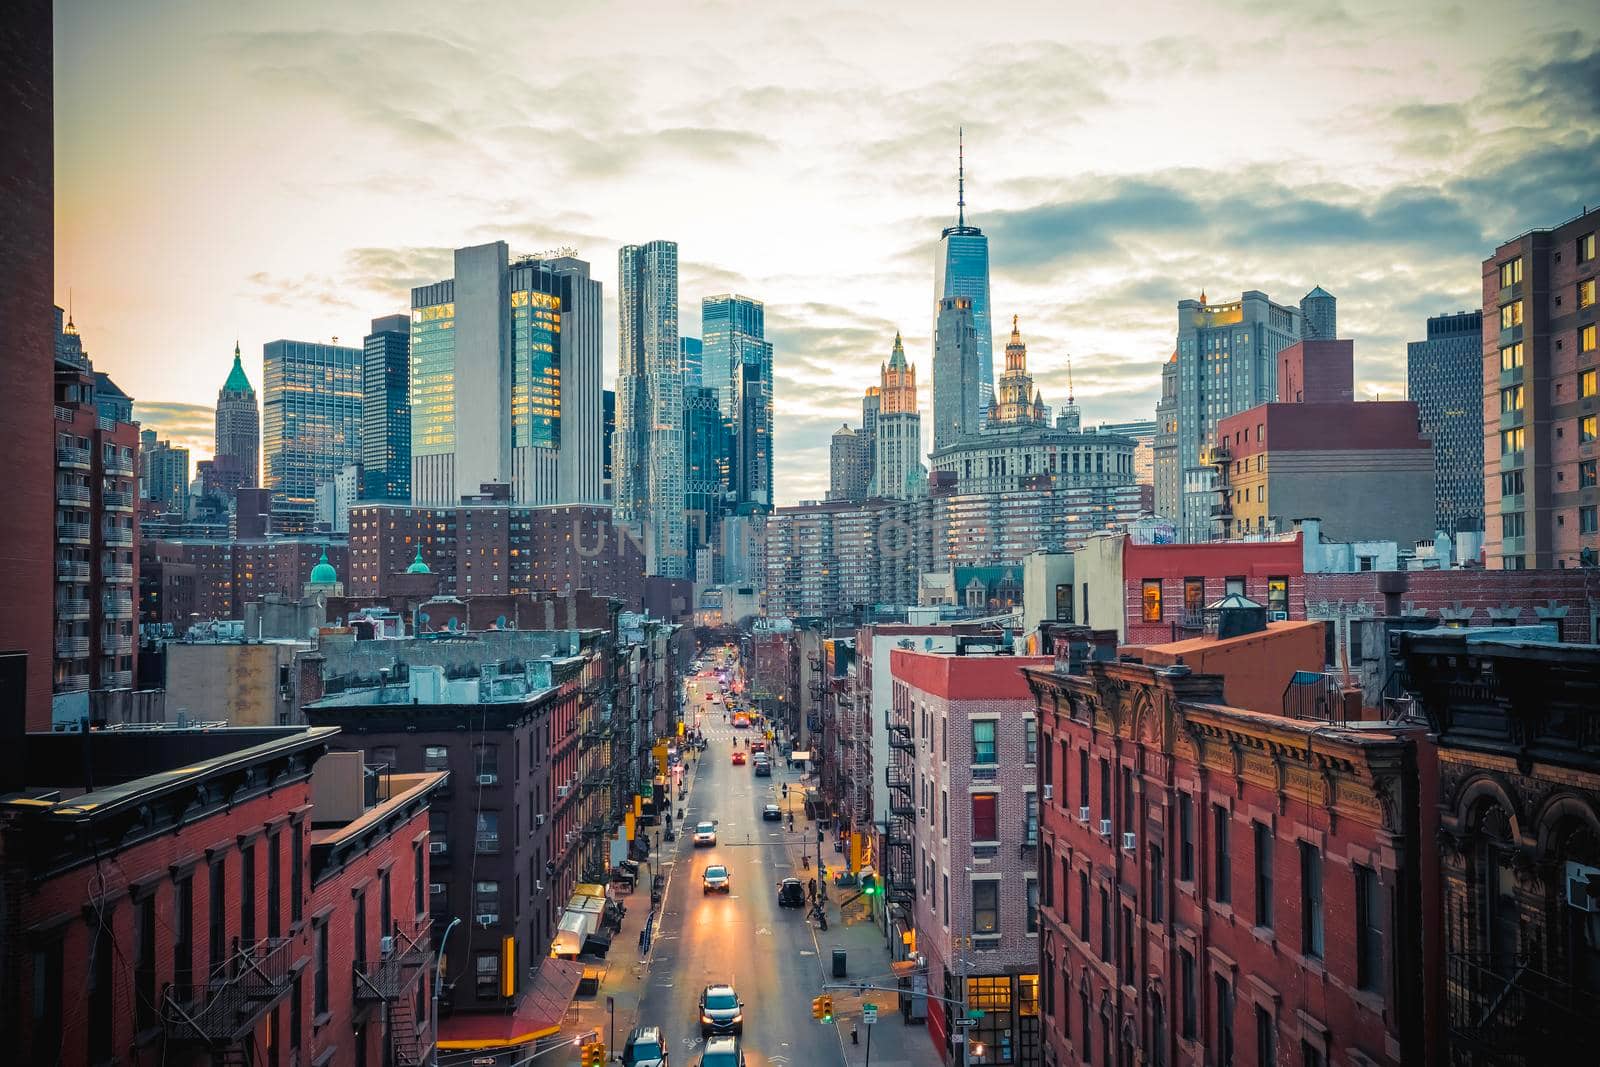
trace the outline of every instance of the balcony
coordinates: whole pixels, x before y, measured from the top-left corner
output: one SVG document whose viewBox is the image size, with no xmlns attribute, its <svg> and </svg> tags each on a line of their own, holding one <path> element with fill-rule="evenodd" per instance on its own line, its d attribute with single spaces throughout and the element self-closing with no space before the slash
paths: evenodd
<svg viewBox="0 0 1600 1067">
<path fill-rule="evenodd" d="M 90 541 L 90 526 L 86 523 L 58 521 L 56 525 L 56 540 L 61 543 L 88 545 Z"/>
<path fill-rule="evenodd" d="M 1212 518 L 1229 518 L 1233 515 L 1233 510 L 1229 501 L 1224 503 L 1213 505 L 1210 509 L 1210 514 Z"/>
<path fill-rule="evenodd" d="M 134 503 L 132 494 L 122 491 L 104 490 L 102 494 L 102 502 L 105 510 L 124 512 L 132 512 Z"/>
<path fill-rule="evenodd" d="M 91 576 L 90 564 L 86 562 L 74 561 L 56 561 L 56 581 L 72 583 L 85 583 L 89 581 Z"/>
<path fill-rule="evenodd" d="M 102 612 L 105 617 L 111 619 L 131 619 L 133 614 L 133 606 L 131 596 L 121 596 L 107 595 L 102 598 Z"/>
<path fill-rule="evenodd" d="M 54 689 L 57 693 L 66 692 L 76 692 L 90 689 L 90 674 L 80 672 L 62 675 L 55 680 Z"/>
<path fill-rule="evenodd" d="M 90 601 L 86 599 L 68 599 L 56 601 L 56 618 L 63 620 L 82 620 L 90 617 Z"/>
<path fill-rule="evenodd" d="M 133 645 L 133 636 L 125 634 L 109 634 L 103 636 L 101 644 L 103 654 L 110 655 L 122 655 L 131 654 Z"/>
<path fill-rule="evenodd" d="M 133 672 L 129 670 L 102 672 L 102 687 L 110 689 L 121 688 L 130 688 L 133 683 Z"/>
<path fill-rule="evenodd" d="M 899 723 L 891 723 L 888 729 L 888 744 L 890 748 L 906 752 L 914 752 L 915 746 L 909 727 Z"/>
<path fill-rule="evenodd" d="M 111 546 L 131 547 L 133 542 L 133 530 L 117 527 L 103 529 L 102 540 L 104 544 Z"/>
<path fill-rule="evenodd" d="M 216 1049 L 234 1044 L 249 1036 L 261 1019 L 289 995 L 293 988 L 292 943 L 289 939 L 267 939 L 242 947 L 235 938 L 235 952 L 200 987 L 170 986 L 163 999 L 163 1025 L 167 1041 L 200 1044 Z"/>
<path fill-rule="evenodd" d="M 90 503 L 90 492 L 87 486 L 62 483 L 58 483 L 56 489 L 56 498 L 58 503 L 66 506 L 87 507 Z"/>
<path fill-rule="evenodd" d="M 54 646 L 56 655 L 62 658 L 80 658 L 88 655 L 90 642 L 88 636 L 58 636 L 55 640 Z"/>
<path fill-rule="evenodd" d="M 392 1002 L 404 996 L 413 989 L 419 976 L 426 972 L 433 957 L 429 935 L 430 924 L 425 921 L 409 934 L 399 930 L 384 941 L 389 942 L 389 951 L 378 960 L 353 961 L 354 996 L 357 1003 Z"/>
<path fill-rule="evenodd" d="M 1474 1061 L 1521 1065 L 1567 1062 L 1572 1059 L 1571 1035 L 1582 1033 L 1586 1024 L 1600 1014 L 1600 1000 L 1564 980 L 1538 972 L 1529 966 L 1508 963 L 1495 968 L 1486 954 L 1454 954 L 1447 956 L 1446 977 L 1447 1016 L 1451 1045 L 1471 1054 Z"/>
<path fill-rule="evenodd" d="M 102 567 L 102 573 L 105 581 L 114 584 L 130 584 L 133 579 L 133 566 L 126 564 L 115 564 Z"/>
<path fill-rule="evenodd" d="M 1220 441 L 1205 450 L 1202 462 L 1208 465 L 1214 466 L 1231 462 L 1233 457 L 1229 443 L 1225 441 Z"/>
<path fill-rule="evenodd" d="M 56 463 L 58 467 L 86 470 L 91 469 L 91 453 L 87 448 L 67 447 L 57 447 L 56 452 Z"/>
<path fill-rule="evenodd" d="M 134 473 L 131 459 L 118 456 L 105 461 L 105 474 L 113 476 L 133 477 Z"/>
</svg>

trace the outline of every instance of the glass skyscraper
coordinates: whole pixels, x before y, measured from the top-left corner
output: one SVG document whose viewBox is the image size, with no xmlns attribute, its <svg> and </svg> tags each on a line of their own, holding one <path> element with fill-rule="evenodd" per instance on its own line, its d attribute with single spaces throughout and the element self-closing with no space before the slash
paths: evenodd
<svg viewBox="0 0 1600 1067">
<path fill-rule="evenodd" d="M 984 417 L 994 397 L 994 391 L 988 239 L 979 228 L 966 224 L 964 208 L 964 147 L 958 167 L 958 220 L 956 225 L 943 229 L 936 264 L 934 302 L 936 334 L 939 303 L 949 297 L 962 296 L 971 301 L 972 325 L 976 336 L 980 419 Z M 945 395 L 958 395 L 960 387 L 945 386 Z M 937 396 L 941 388 L 936 371 L 934 390 Z"/>
<path fill-rule="evenodd" d="M 361 437 L 364 353 L 360 349 L 318 343 L 277 340 L 264 345 L 264 429 L 265 487 L 273 491 L 273 528 L 279 532 L 299 532 L 309 529 L 314 519 L 317 485 L 329 481 L 345 466 L 362 461 Z"/>
<path fill-rule="evenodd" d="M 722 294 L 703 298 L 701 316 L 703 349 L 700 361 L 700 385 L 717 390 L 726 415 L 736 417 L 730 406 L 734 373 L 746 342 L 764 340 L 764 304 L 760 301 L 734 294 Z"/>
<path fill-rule="evenodd" d="M 376 500 L 406 501 L 410 499 L 411 471 L 410 356 L 410 321 L 407 315 L 392 315 L 372 320 L 371 332 L 364 339 L 362 448 L 363 462 L 362 498 Z"/>
<path fill-rule="evenodd" d="M 1432 441 L 1435 466 L 1435 528 L 1449 533 L 1482 530 L 1485 506 L 1483 468 L 1484 439 L 1482 409 L 1483 377 L 1482 310 L 1429 317 L 1426 324 L 1426 340 L 1408 343 L 1408 396 L 1417 404 L 1420 428 Z"/>
<path fill-rule="evenodd" d="M 686 577 L 687 557 L 684 462 L 685 458 L 682 353 L 679 341 L 678 250 L 675 241 L 655 241 L 642 245 L 628 245 L 619 249 L 619 360 L 617 382 L 617 428 L 613 444 L 615 522 L 644 530 L 648 573 L 668 577 Z"/>
</svg>

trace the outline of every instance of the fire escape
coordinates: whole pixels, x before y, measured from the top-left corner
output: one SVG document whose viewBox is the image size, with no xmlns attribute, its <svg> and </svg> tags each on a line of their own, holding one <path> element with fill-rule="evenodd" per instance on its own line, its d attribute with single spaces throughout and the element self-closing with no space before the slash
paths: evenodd
<svg viewBox="0 0 1600 1067">
<path fill-rule="evenodd" d="M 613 781 L 615 726 L 613 709 L 601 677 L 597 674 L 583 682 L 581 693 L 584 747 L 589 751 L 590 769 L 581 784 L 586 816 L 583 825 L 585 878 L 592 881 L 603 879 L 608 864 L 605 841 L 609 829 L 621 816 L 612 811 L 619 784 Z"/>
<path fill-rule="evenodd" d="M 1211 507 L 1212 522 L 1219 524 L 1219 536 L 1225 540 L 1232 533 L 1233 513 L 1232 503 L 1233 493 L 1230 478 L 1233 458 L 1229 444 L 1224 440 L 1204 450 L 1202 457 L 1203 464 L 1216 468 L 1217 475 L 1215 486 L 1220 502 Z"/>
<path fill-rule="evenodd" d="M 163 997 L 162 1020 L 167 1042 L 202 1047 L 221 1058 L 240 1058 L 260 1021 L 290 994 L 293 986 L 292 941 L 286 938 L 268 938 L 243 946 L 235 939 L 234 952 L 211 973 L 202 986 L 169 985 Z"/>
<path fill-rule="evenodd" d="M 846 677 L 829 677 L 827 684 L 834 742 L 834 749 L 830 761 L 834 791 L 833 801 L 838 811 L 838 826 L 842 829 L 856 827 L 861 814 L 855 806 L 855 783 L 850 779 L 856 764 L 857 741 L 854 732 L 854 703 Z"/>
<path fill-rule="evenodd" d="M 425 920 L 408 935 L 396 924 L 393 935 L 382 938 L 382 947 L 378 961 L 353 961 L 355 1010 L 358 1014 L 382 1004 L 389 1055 L 387 1061 L 398 1067 L 423 1067 L 432 1046 L 420 1001 L 428 995 L 426 976 L 434 959 L 429 935 L 430 923 Z"/>
<path fill-rule="evenodd" d="M 887 724 L 890 762 L 885 771 L 888 788 L 889 814 L 887 849 L 883 872 L 887 899 L 909 910 L 917 894 L 916 875 L 912 858 L 913 838 L 916 816 L 916 784 L 915 745 L 909 725 L 900 719 L 894 710 Z"/>
<path fill-rule="evenodd" d="M 872 830 L 873 809 L 872 802 L 872 762 L 871 709 L 870 693 L 861 692 L 856 687 L 857 679 L 853 674 L 848 680 L 853 719 L 852 734 L 854 741 L 852 780 L 853 805 L 856 818 L 853 825 Z M 864 857 L 863 863 L 875 864 L 875 858 L 869 855 Z M 869 832 L 864 839 L 870 845 L 876 836 Z"/>
</svg>

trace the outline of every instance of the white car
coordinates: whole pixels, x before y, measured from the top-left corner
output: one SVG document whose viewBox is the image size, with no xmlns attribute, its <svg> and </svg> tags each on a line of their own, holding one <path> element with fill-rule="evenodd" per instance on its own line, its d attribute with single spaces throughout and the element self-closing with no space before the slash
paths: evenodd
<svg viewBox="0 0 1600 1067">
<path fill-rule="evenodd" d="M 716 837 L 716 825 L 712 822 L 701 822 L 696 825 L 693 835 L 693 843 L 695 847 L 708 846 L 715 846 L 717 842 Z"/>
</svg>

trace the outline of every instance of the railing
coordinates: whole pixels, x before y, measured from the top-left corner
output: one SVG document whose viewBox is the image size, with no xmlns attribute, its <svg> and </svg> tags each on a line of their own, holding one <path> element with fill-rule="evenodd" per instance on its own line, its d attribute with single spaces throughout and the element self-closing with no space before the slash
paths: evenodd
<svg viewBox="0 0 1600 1067">
<path fill-rule="evenodd" d="M 60 676 L 55 680 L 54 687 L 57 692 L 74 692 L 88 689 L 90 685 L 90 677 L 88 673 L 73 673 Z"/>
<path fill-rule="evenodd" d="M 102 502 L 104 507 L 109 510 L 124 511 L 131 511 L 133 506 L 133 498 L 131 494 L 125 491 L 105 490 L 102 494 Z"/>
<path fill-rule="evenodd" d="M 107 460 L 105 464 L 105 470 L 108 475 L 117 475 L 130 477 L 134 474 L 131 460 L 119 456 Z"/>
<path fill-rule="evenodd" d="M 102 567 L 102 572 L 106 581 L 122 584 L 131 582 L 133 578 L 133 567 L 128 564 L 115 564 Z"/>
<path fill-rule="evenodd" d="M 431 922 L 426 920 L 408 935 L 396 926 L 390 952 L 378 960 L 352 962 L 355 999 L 359 1002 L 392 1001 L 408 993 L 433 956 L 429 934 Z"/>
<path fill-rule="evenodd" d="M 90 564 L 86 562 L 68 561 L 57 561 L 56 566 L 56 576 L 58 581 L 75 582 L 86 582 L 90 580 L 91 574 Z"/>
<path fill-rule="evenodd" d="M 86 506 L 90 503 L 90 492 L 87 486 L 57 483 L 56 496 L 58 503 L 67 505 Z"/>
<path fill-rule="evenodd" d="M 292 940 L 267 939 L 242 947 L 235 938 L 235 952 L 213 972 L 202 987 L 168 986 L 164 996 L 163 1021 L 168 1041 L 200 1043 L 215 1047 L 235 1043 L 250 1033 L 261 1019 L 292 990 Z"/>
<path fill-rule="evenodd" d="M 90 543 L 90 527 L 87 523 L 64 522 L 57 522 L 56 527 L 57 541 L 86 544 Z"/>
<path fill-rule="evenodd" d="M 1186 610 L 1181 614 L 1178 624 L 1180 629 L 1199 632 L 1205 630 L 1203 612 L 1196 610 Z"/>
<path fill-rule="evenodd" d="M 1214 504 L 1210 510 L 1210 515 L 1214 518 L 1231 516 L 1233 510 L 1230 503 Z"/>
<path fill-rule="evenodd" d="M 63 619 L 84 619 L 89 617 L 91 604 L 88 599 L 69 599 L 56 601 L 56 617 Z"/>
<path fill-rule="evenodd" d="M 91 455 L 89 450 L 85 448 L 65 447 L 58 447 L 56 451 L 56 460 L 57 466 L 87 469 L 91 468 Z M 71 422 L 70 413 L 66 419 L 61 419 L 61 409 L 57 408 L 57 420 Z"/>
<path fill-rule="evenodd" d="M 133 542 L 132 530 L 115 527 L 111 527 L 103 530 L 102 539 L 105 544 L 117 546 L 131 546 Z"/>
<path fill-rule="evenodd" d="M 115 619 L 127 619 L 132 617 L 133 606 L 131 597 L 121 597 L 108 595 L 102 598 L 102 610 L 105 617 Z"/>
<path fill-rule="evenodd" d="M 69 657 L 76 657 L 87 656 L 89 649 L 89 638 L 85 636 L 58 636 L 55 640 L 55 651 L 58 656 Z"/>
<path fill-rule="evenodd" d="M 122 670 L 103 673 L 102 678 L 102 685 L 107 688 L 127 688 L 132 686 L 133 674 L 132 670 Z"/>
<path fill-rule="evenodd" d="M 1600 999 L 1573 986 L 1570 982 L 1535 971 L 1531 966 L 1507 962 L 1496 968 L 1487 954 L 1454 953 L 1447 957 L 1446 979 L 1447 1015 L 1452 1044 L 1496 1063 L 1529 1065 L 1570 1061 L 1572 1057 L 1571 1037 L 1580 1033 L 1600 1014 Z"/>
<path fill-rule="evenodd" d="M 132 651 L 133 641 L 132 635 L 120 634 L 102 636 L 102 650 L 107 654 L 127 654 Z"/>
</svg>

